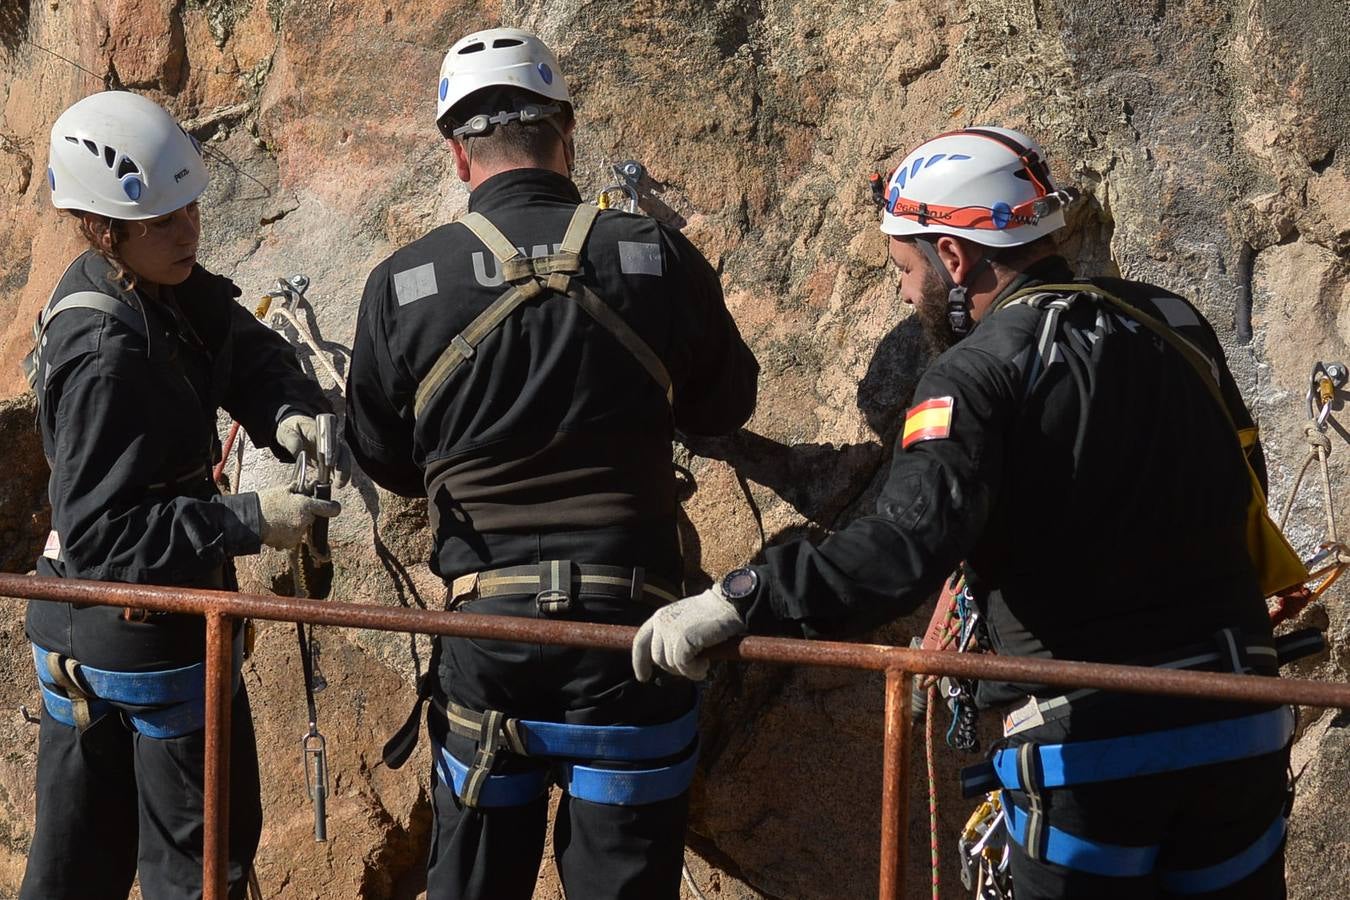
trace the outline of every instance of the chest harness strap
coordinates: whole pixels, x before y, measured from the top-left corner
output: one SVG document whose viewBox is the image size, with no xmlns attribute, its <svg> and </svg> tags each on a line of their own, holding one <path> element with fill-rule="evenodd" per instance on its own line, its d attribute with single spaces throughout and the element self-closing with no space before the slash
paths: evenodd
<svg viewBox="0 0 1350 900">
<path fill-rule="evenodd" d="M 663 389 L 668 403 L 673 403 L 673 386 L 666 368 L 654 351 L 615 311 L 578 278 L 583 271 L 581 252 L 600 209 L 583 203 L 577 207 L 557 253 L 537 258 L 527 258 L 481 213 L 470 213 L 460 220 L 492 253 L 498 262 L 503 279 L 512 286 L 451 340 L 419 385 L 414 400 L 414 415 L 420 418 L 426 406 L 462 363 L 473 358 L 479 344 L 521 305 L 548 292 L 569 296 L 615 338 L 642 366 Z"/>
<path fill-rule="evenodd" d="M 46 711 L 54 720 L 82 732 L 93 722 L 106 714 L 120 712 L 131 729 L 149 738 L 164 739 L 182 736 L 203 729 L 205 722 L 205 663 L 199 663 L 174 669 L 140 672 L 108 670 L 87 666 L 72 658 L 32 644 L 32 652 Z M 241 683 L 244 642 L 237 637 L 234 643 L 233 684 L 236 691 Z"/>
<path fill-rule="evenodd" d="M 638 806 L 676 797 L 691 785 L 697 758 L 698 703 L 682 717 L 665 723 L 642 726 L 612 725 L 587 725 L 508 718 L 498 711 L 477 712 L 452 702 L 436 705 L 452 733 L 476 741 L 477 747 L 472 764 L 460 760 L 443 745 L 436 745 L 436 770 L 443 783 L 451 786 L 464 805 L 475 808 L 517 806 L 529 803 L 544 792 L 553 778 L 573 797 L 607 805 Z M 501 753 L 553 760 L 525 771 L 507 774 L 491 774 Z M 605 763 L 631 764 L 650 762 L 649 768 L 608 768 Z M 664 761 L 679 756 L 673 764 Z"/>
</svg>

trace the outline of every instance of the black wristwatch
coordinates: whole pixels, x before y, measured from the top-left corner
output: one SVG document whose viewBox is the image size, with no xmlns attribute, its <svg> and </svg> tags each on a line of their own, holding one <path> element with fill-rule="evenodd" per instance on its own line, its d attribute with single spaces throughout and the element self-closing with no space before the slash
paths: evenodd
<svg viewBox="0 0 1350 900">
<path fill-rule="evenodd" d="M 747 567 L 742 567 L 730 571 L 724 575 L 719 583 L 720 591 L 724 598 L 733 601 L 743 599 L 755 593 L 759 584 L 759 576 L 753 568 Z"/>
</svg>

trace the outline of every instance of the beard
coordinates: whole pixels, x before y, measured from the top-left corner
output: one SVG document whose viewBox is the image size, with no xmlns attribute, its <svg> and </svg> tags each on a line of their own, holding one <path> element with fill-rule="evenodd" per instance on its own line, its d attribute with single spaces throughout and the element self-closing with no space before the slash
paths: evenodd
<svg viewBox="0 0 1350 900">
<path fill-rule="evenodd" d="M 954 345 L 962 338 L 953 330 L 948 314 L 948 290 L 944 283 L 932 271 L 925 271 L 923 283 L 921 288 L 922 302 L 914 305 L 926 340 L 932 352 L 937 356 Z"/>
</svg>

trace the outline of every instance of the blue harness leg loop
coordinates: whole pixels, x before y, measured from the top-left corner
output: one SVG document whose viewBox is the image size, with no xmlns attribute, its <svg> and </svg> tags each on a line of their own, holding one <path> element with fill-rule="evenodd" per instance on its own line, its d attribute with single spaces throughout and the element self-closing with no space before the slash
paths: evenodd
<svg viewBox="0 0 1350 900">
<path fill-rule="evenodd" d="M 564 763 L 561 767 L 561 785 L 574 797 L 603 805 L 636 806 L 647 805 L 676 797 L 687 790 L 693 779 L 698 756 L 696 747 L 685 759 L 670 766 L 639 770 L 601 768 L 574 763 Z M 486 808 L 520 806 L 530 803 L 542 794 L 550 784 L 551 768 L 542 767 L 527 772 L 487 776 L 482 782 L 475 807 Z M 436 771 L 442 782 L 450 785 L 458 796 L 462 797 L 471 766 L 458 759 L 442 745 L 436 748 Z"/>
<path fill-rule="evenodd" d="M 1139 777 L 1249 758 L 1275 752 L 1287 745 L 1296 727 L 1293 707 L 1283 706 L 1260 714 L 1122 737 L 1058 744 L 1036 744 L 1034 752 L 1037 758 L 1040 783 L 1031 787 L 1047 789 Z M 1024 792 L 1028 788 L 1018 763 L 1018 747 L 997 750 L 992 757 L 992 767 L 1003 787 Z"/>
<path fill-rule="evenodd" d="M 563 766 L 563 786 L 571 796 L 599 804 L 626 806 L 646 805 L 671 799 L 685 792 L 693 781 L 699 749 L 695 746 L 686 758 L 672 765 L 653 769 L 637 770 L 604 769 L 568 763 Z"/>
<path fill-rule="evenodd" d="M 203 729 L 205 722 L 205 663 L 199 663 L 174 669 L 142 672 L 125 672 L 95 668 L 76 663 L 71 667 L 80 688 L 87 696 L 89 722 L 112 712 L 120 712 L 136 732 L 157 740 L 178 737 Z M 62 686 L 51 676 L 49 663 L 61 656 L 32 643 L 32 653 L 46 710 L 53 719 L 70 727 L 78 727 L 74 700 L 63 693 Z M 232 679 L 235 691 L 240 686 L 244 646 L 243 639 L 233 641 Z"/>
<path fill-rule="evenodd" d="M 597 725 L 510 719 L 495 711 L 479 712 L 448 702 L 442 709 L 451 732 L 475 742 L 475 757 L 471 763 L 458 758 L 442 745 L 436 745 L 436 770 L 442 782 L 451 785 L 463 804 L 474 807 L 514 806 L 531 802 L 545 790 L 555 774 L 560 785 L 573 797 L 607 805 L 639 806 L 670 799 L 684 792 L 692 782 L 697 762 L 698 703 L 678 719 L 651 725 Z M 542 761 L 537 769 L 513 774 L 492 774 L 493 763 L 500 752 Z M 607 768 L 605 764 L 664 760 L 679 757 L 675 763 L 644 768 Z"/>
<path fill-rule="evenodd" d="M 549 787 L 550 773 L 546 766 L 526 772 L 502 775 L 489 775 L 482 780 L 475 807 L 488 808 L 522 806 L 536 799 Z M 434 746 L 436 772 L 442 782 L 452 787 L 457 797 L 463 797 L 465 784 L 471 767 L 453 756 L 447 748 L 437 742 Z"/>
<path fill-rule="evenodd" d="M 1137 877 L 1151 874 L 1160 851 L 1160 845 L 1138 846 L 1127 846 L 1094 841 L 1079 837 L 1051 826 L 1047 828 L 1040 856 L 1041 860 L 1079 871 L 1110 877 Z M 1002 796 L 1009 836 L 1025 849 L 1027 841 L 1028 814 L 1013 804 L 1005 792 Z"/>
<path fill-rule="evenodd" d="M 1041 858 L 1047 862 L 1076 870 L 1109 877 L 1138 877 L 1154 873 L 1160 845 L 1136 847 L 1093 841 L 1050 827 Z M 1226 860 L 1201 869 L 1160 871 L 1159 876 L 1163 887 L 1169 892 L 1181 894 L 1199 894 L 1220 890 L 1246 878 L 1271 859 L 1285 839 L 1287 828 L 1285 812 L 1281 811 L 1264 833 L 1243 850 Z M 1005 793 L 1003 797 L 1009 835 L 1019 846 L 1026 847 L 1027 814 L 1012 804 Z"/>
<path fill-rule="evenodd" d="M 1287 830 L 1287 815 L 1282 811 L 1267 830 L 1244 850 L 1224 861 L 1202 869 L 1165 871 L 1160 873 L 1161 884 L 1170 892 L 1182 894 L 1195 894 L 1216 891 L 1240 881 L 1253 873 L 1268 861 L 1279 849 L 1285 838 Z"/>
</svg>

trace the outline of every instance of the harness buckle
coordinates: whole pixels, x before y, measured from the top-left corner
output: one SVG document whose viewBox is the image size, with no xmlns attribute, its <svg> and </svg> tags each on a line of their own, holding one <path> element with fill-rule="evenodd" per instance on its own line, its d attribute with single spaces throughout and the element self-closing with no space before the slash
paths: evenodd
<svg viewBox="0 0 1350 900">
<path fill-rule="evenodd" d="M 571 608 L 571 597 L 568 591 L 564 589 L 546 589 L 538 592 L 535 598 L 537 606 L 541 613 L 547 616 L 559 615 L 568 612 Z"/>
<path fill-rule="evenodd" d="M 541 590 L 536 594 L 535 601 L 538 609 L 544 616 L 554 616 L 567 613 L 572 607 L 571 587 L 572 577 L 572 566 L 569 560 L 549 560 L 541 563 L 540 580 Z"/>
</svg>

